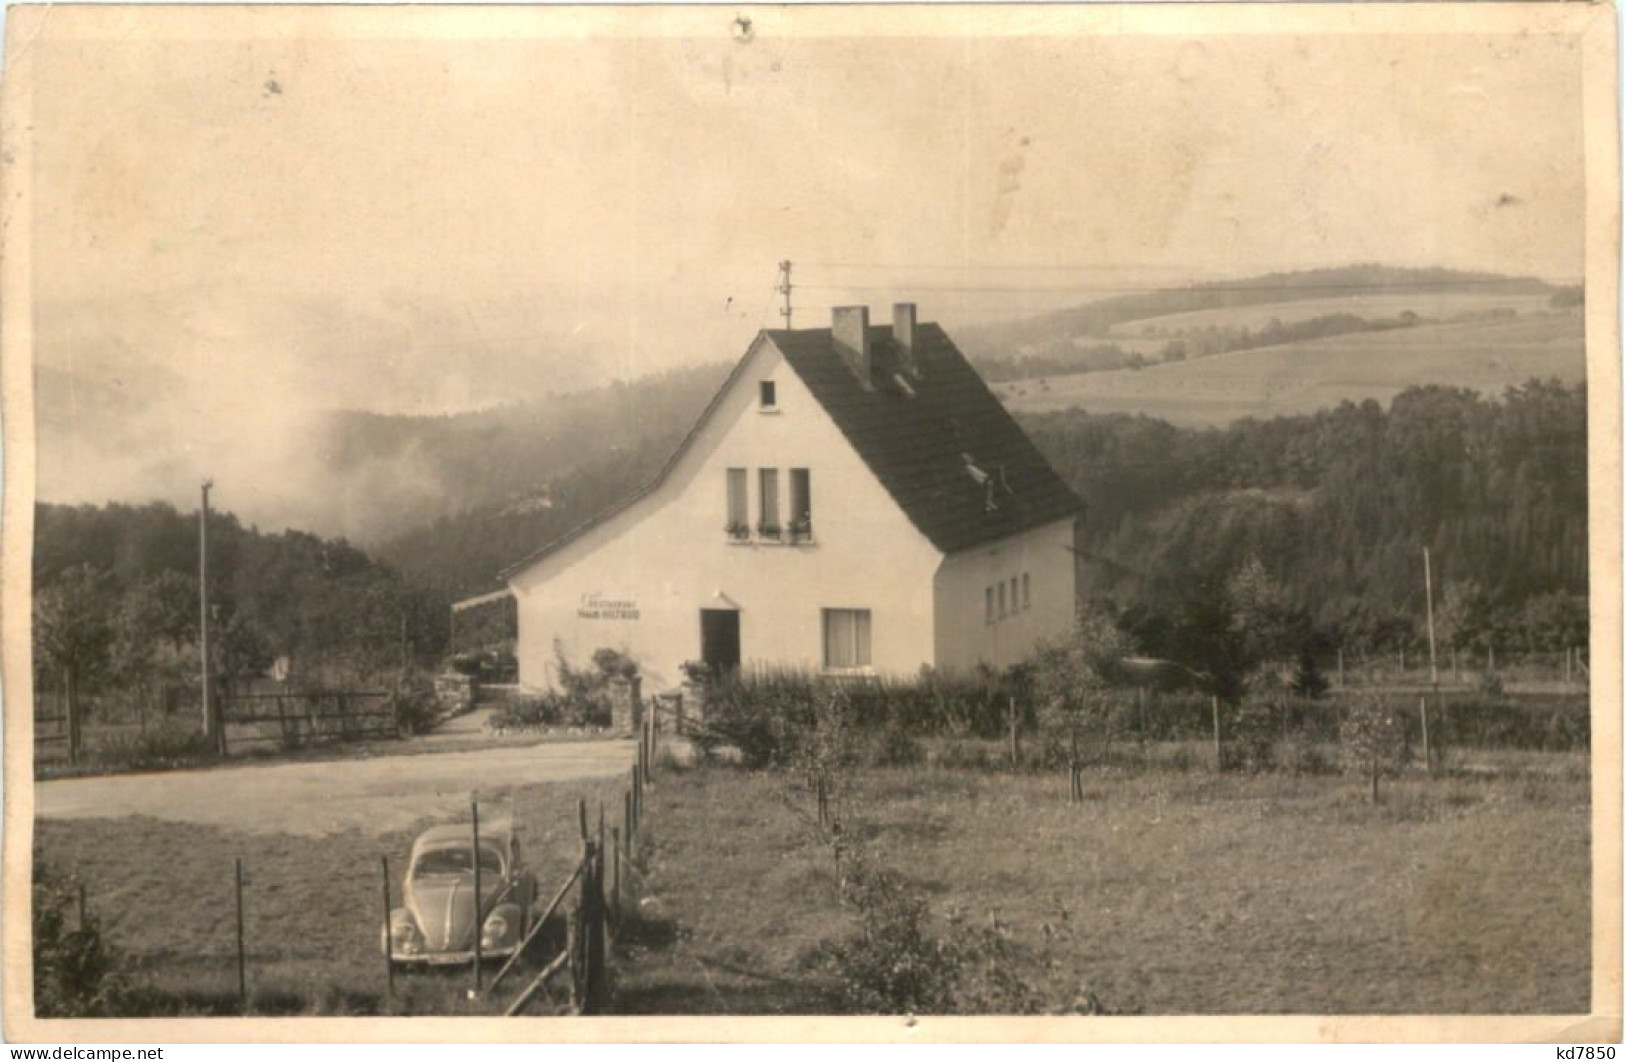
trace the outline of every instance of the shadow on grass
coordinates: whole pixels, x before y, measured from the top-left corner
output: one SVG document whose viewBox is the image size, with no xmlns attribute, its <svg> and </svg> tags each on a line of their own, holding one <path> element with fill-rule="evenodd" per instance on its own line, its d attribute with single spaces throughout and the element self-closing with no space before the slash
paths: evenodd
<svg viewBox="0 0 1625 1062">
<path fill-rule="evenodd" d="M 615 991 L 614 1013 L 632 1015 L 700 1014 L 808 1014 L 831 1013 L 833 1000 L 828 989 L 813 976 L 787 977 L 760 969 L 750 963 L 694 950 L 686 944 L 687 934 L 675 919 L 628 910 L 615 938 L 615 947 L 621 958 L 637 955 L 636 975 L 620 984 Z"/>
</svg>

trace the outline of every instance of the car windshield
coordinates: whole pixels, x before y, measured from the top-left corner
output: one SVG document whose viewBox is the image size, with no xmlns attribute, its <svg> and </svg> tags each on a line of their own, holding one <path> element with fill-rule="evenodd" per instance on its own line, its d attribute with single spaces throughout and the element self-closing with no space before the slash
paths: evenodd
<svg viewBox="0 0 1625 1062">
<path fill-rule="evenodd" d="M 465 874 L 472 874 L 471 846 L 461 845 L 430 849 L 420 853 L 413 869 L 413 877 Z M 482 873 L 502 874 L 502 859 L 499 849 L 481 844 L 480 866 Z"/>
</svg>

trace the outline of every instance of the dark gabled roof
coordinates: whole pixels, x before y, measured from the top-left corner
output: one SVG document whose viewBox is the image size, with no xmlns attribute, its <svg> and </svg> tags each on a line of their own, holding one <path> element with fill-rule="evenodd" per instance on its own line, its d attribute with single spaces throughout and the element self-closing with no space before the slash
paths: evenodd
<svg viewBox="0 0 1625 1062">
<path fill-rule="evenodd" d="M 890 327 L 869 328 L 876 370 L 867 386 L 834 346 L 830 329 L 764 331 L 914 525 L 944 554 L 1081 514 L 1082 505 L 938 325 L 919 324 L 911 366 L 901 365 Z M 653 492 L 662 484 L 740 376 L 749 357 L 748 350 L 655 478 L 616 504 L 500 572 L 504 579 L 559 549 Z"/>
<path fill-rule="evenodd" d="M 890 326 L 868 329 L 875 370 L 867 386 L 834 345 L 830 329 L 772 330 L 766 333 L 910 520 L 940 551 L 950 553 L 1080 514 L 1083 504 L 1057 474 L 939 325 L 922 323 L 915 328 L 915 348 L 911 367 L 902 365 Z"/>
</svg>

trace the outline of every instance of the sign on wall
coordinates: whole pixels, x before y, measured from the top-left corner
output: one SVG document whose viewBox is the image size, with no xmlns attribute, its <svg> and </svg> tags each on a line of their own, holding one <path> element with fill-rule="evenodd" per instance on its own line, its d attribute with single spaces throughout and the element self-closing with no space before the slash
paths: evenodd
<svg viewBox="0 0 1625 1062">
<path fill-rule="evenodd" d="M 598 592 L 589 592 L 583 594 L 578 605 L 577 618 L 593 620 L 640 620 L 640 612 L 636 599 L 628 597 L 610 598 Z"/>
</svg>

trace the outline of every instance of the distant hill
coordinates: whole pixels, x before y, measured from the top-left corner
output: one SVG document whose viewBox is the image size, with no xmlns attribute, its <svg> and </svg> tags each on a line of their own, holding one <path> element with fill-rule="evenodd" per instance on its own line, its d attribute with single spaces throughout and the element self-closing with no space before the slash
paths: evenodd
<svg viewBox="0 0 1625 1062">
<path fill-rule="evenodd" d="M 471 510 L 517 515 L 542 513 L 556 504 L 559 484 L 571 482 L 579 470 L 674 447 L 714 394 L 730 366 L 716 364 L 667 372 L 601 388 L 532 400 L 473 413 L 432 417 L 345 412 L 324 416 L 319 440 L 325 473 L 337 483 L 374 484 L 373 510 L 358 514 L 363 527 L 355 537 L 374 542 Z M 400 470 L 392 482 L 378 482 L 377 469 Z"/>
<path fill-rule="evenodd" d="M 1021 319 L 955 330 L 955 340 L 972 360 L 1009 356 L 1025 347 L 1105 338 L 1123 324 L 1176 314 L 1359 295 L 1371 296 L 1410 292 L 1423 296 L 1448 292 L 1508 296 L 1554 296 L 1565 290 L 1534 277 L 1517 277 L 1434 268 L 1415 269 L 1365 264 L 1352 266 L 1266 274 L 1256 277 L 1118 295 L 1052 312 Z"/>
<path fill-rule="evenodd" d="M 680 434 L 649 435 L 634 446 L 613 448 L 573 467 L 551 480 L 544 505 L 504 503 L 465 509 L 410 528 L 377 544 L 374 554 L 450 602 L 501 588 L 498 572 L 603 511 L 652 478 L 678 444 Z"/>
</svg>

